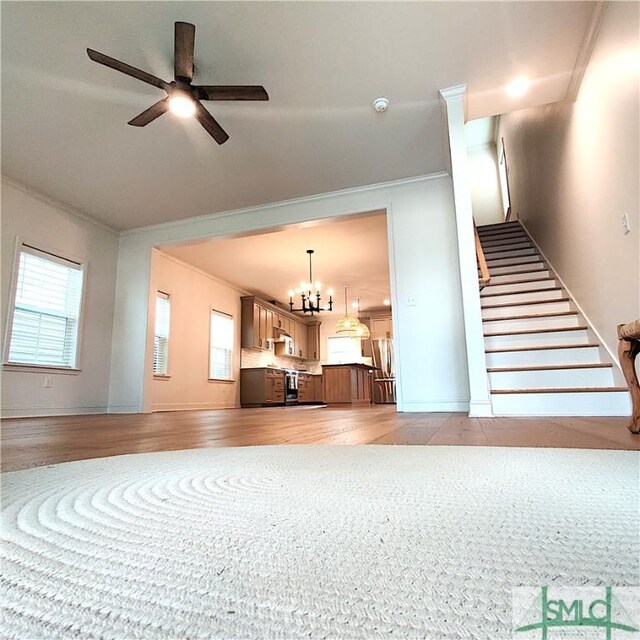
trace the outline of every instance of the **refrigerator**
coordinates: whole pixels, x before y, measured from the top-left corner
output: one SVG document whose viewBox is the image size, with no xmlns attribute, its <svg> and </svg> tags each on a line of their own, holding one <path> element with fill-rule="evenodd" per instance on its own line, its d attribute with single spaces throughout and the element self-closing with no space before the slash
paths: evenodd
<svg viewBox="0 0 640 640">
<path fill-rule="evenodd" d="M 395 372 L 393 339 L 389 338 L 371 340 L 372 363 L 375 368 L 373 375 L 373 401 L 377 404 L 396 404 Z"/>
</svg>

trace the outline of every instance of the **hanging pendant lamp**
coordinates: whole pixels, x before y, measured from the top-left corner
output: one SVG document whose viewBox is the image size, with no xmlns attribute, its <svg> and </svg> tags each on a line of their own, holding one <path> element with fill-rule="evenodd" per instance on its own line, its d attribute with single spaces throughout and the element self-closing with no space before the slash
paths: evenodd
<svg viewBox="0 0 640 640">
<path fill-rule="evenodd" d="M 348 315 L 347 298 L 347 286 L 344 287 L 345 311 L 345 315 L 337 321 L 336 330 L 336 334 L 339 334 L 344 337 L 359 337 L 358 331 L 360 322 L 355 318 Z"/>
<path fill-rule="evenodd" d="M 357 301 L 357 306 L 358 322 L 357 333 L 358 337 L 362 340 L 367 340 L 371 338 L 370 330 L 369 327 L 360 321 L 359 322 L 360 312 L 360 299 L 358 296 Z"/>
</svg>

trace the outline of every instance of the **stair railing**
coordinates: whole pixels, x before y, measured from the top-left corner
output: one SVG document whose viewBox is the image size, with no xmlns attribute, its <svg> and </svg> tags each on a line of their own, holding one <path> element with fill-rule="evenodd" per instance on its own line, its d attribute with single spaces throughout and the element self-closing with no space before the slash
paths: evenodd
<svg viewBox="0 0 640 640">
<path fill-rule="evenodd" d="M 480 239 L 476 225 L 474 220 L 474 231 L 476 255 L 480 273 L 479 280 L 479 284 L 481 291 L 490 281 L 490 275 L 485 256 L 480 240 Z"/>
</svg>

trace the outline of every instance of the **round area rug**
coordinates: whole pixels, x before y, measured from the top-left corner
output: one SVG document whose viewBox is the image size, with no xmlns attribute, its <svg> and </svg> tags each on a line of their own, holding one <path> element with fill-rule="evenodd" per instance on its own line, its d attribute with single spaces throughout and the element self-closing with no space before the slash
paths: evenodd
<svg viewBox="0 0 640 640">
<path fill-rule="evenodd" d="M 361 638 L 496 639 L 512 637 L 514 587 L 603 585 L 632 586 L 639 584 L 639 456 L 637 452 L 467 447 L 339 446 L 273 446 L 150 453 L 77 462 L 3 474 L 2 567 L 3 637 L 27 639 L 54 638 L 154 639 L 203 638 Z"/>
</svg>

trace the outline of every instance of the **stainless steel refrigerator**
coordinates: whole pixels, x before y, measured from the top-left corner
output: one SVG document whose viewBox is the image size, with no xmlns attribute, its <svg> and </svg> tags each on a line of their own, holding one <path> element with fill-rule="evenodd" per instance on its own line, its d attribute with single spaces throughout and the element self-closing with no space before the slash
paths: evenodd
<svg viewBox="0 0 640 640">
<path fill-rule="evenodd" d="M 393 340 L 389 338 L 371 340 L 372 361 L 375 368 L 373 384 L 373 395 L 374 403 L 385 404 L 396 404 L 395 371 Z"/>
</svg>

